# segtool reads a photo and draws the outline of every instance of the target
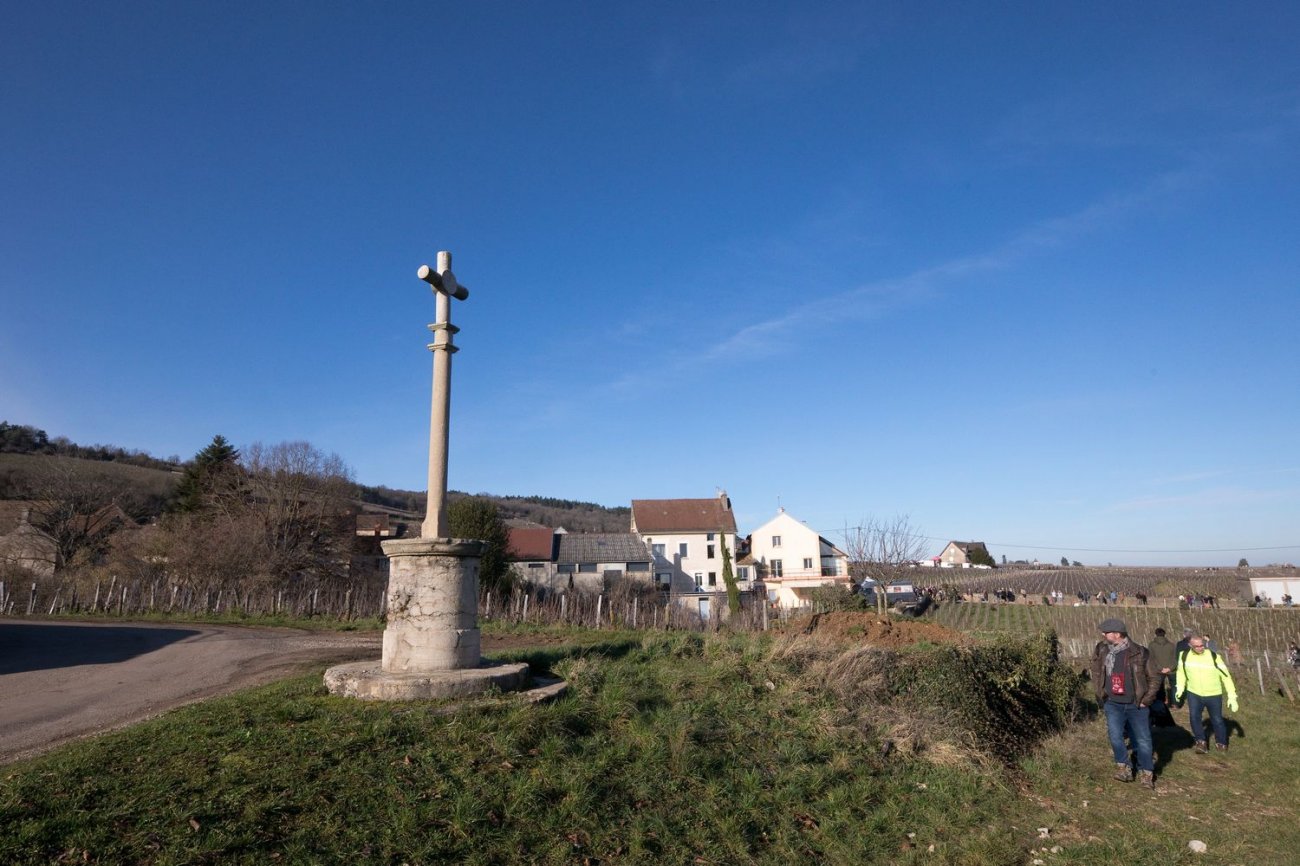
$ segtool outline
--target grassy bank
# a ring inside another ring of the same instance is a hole
[[[324,695],[318,676],[301,678],[175,711],[154,721],[7,768],[0,778],[0,862],[205,863],[671,862],[1016,863],[1023,852],[1021,833],[1000,819],[1015,797],[1002,773],[971,773],[972,762],[946,752],[938,762],[888,749],[833,692],[816,684],[831,659],[824,651],[774,651],[769,642],[749,637],[709,639],[681,634],[528,652],[530,663],[562,673],[573,683],[570,694],[550,704],[439,715],[431,704],[374,705]]]
[[[1288,759],[1300,745],[1300,712],[1280,698],[1245,699],[1230,753],[1195,757],[1184,734],[1159,734],[1160,778],[1156,794],[1112,781],[1103,723],[1093,716],[1051,735],[1066,679],[1047,659],[1042,638],[997,641],[974,648],[923,646],[893,652],[804,637],[584,634],[596,644],[535,647],[512,655],[570,679],[570,693],[541,707],[501,704],[445,716],[435,704],[372,705],[327,696],[315,674],[180,709],[153,721],[0,769],[0,862],[7,863],[781,863],[1054,864],[1289,863],[1300,842],[1290,810],[1300,792]],[[1193,860],[1185,845],[1193,838],[1207,842],[1209,853]]]

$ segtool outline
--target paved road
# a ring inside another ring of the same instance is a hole
[[[0,618],[0,764],[30,756],[70,740],[140,721],[182,704],[266,682],[306,668],[380,656],[380,635],[224,626],[31,622]]]

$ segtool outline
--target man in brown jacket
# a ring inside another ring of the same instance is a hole
[[[1141,784],[1148,789],[1154,789],[1154,764],[1149,708],[1159,689],[1160,675],[1146,648],[1130,640],[1126,624],[1119,619],[1109,618],[1098,624],[1104,639],[1096,645],[1092,659],[1091,674],[1097,699],[1106,715],[1108,735],[1117,769],[1114,779],[1126,782],[1134,779],[1125,738],[1126,733],[1136,758]]]

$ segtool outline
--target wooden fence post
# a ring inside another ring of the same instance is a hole
[[[1284,694],[1290,702],[1295,702],[1295,696],[1280,668],[1275,671],[1278,681]]]

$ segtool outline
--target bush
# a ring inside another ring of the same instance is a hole
[[[975,741],[1003,760],[1013,760],[1038,740],[1078,718],[1080,677],[1060,663],[1057,638],[1052,630],[1026,638],[1004,635],[989,643],[966,647],[942,646],[903,656],[893,678],[895,695],[921,713],[933,712],[970,734]]]
[[[854,725],[862,735],[878,737],[902,751],[926,755],[940,763],[989,757],[1011,763],[1041,738],[1058,730],[1078,717],[1080,677],[1059,662],[1056,634],[1050,631],[1029,637],[1005,636],[978,646],[918,645],[901,652],[867,646],[846,649],[814,639],[796,638],[777,645],[769,660],[794,676],[803,692],[832,699],[841,716],[840,723]]]
[[[874,609],[871,602],[864,596],[848,588],[837,586],[824,586],[813,589],[810,594],[810,599],[815,610],[823,612],[836,611],[862,611]]]

